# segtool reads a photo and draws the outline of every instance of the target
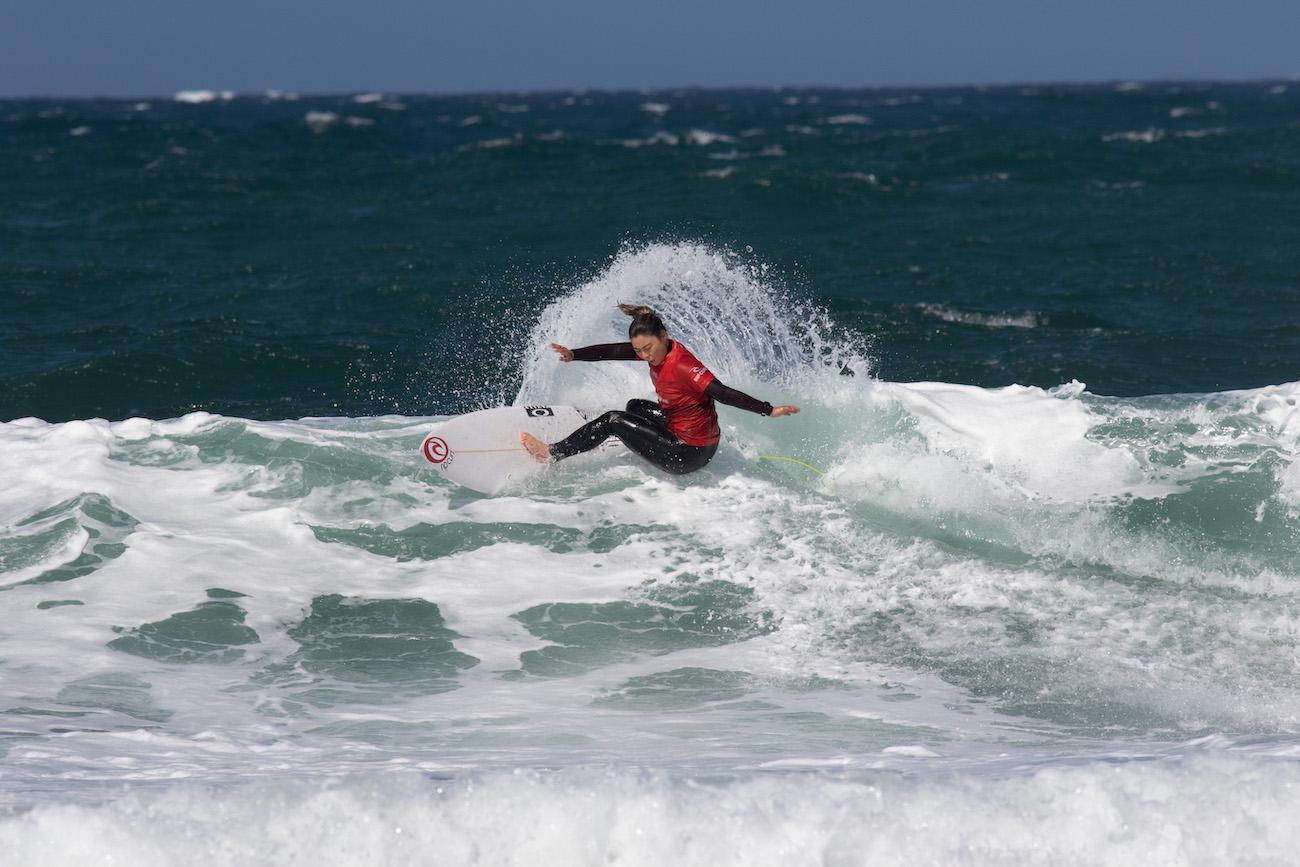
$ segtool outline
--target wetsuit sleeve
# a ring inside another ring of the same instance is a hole
[[[599,344],[573,349],[573,360],[578,361],[631,360],[638,360],[635,352],[630,342]]]
[[[718,402],[762,415],[770,416],[774,407],[771,403],[760,401],[744,393],[726,386],[715,378],[709,384],[705,392],[707,396]]]

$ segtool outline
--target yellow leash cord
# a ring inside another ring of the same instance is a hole
[[[804,467],[820,476],[824,476],[825,472],[801,460],[789,457],[770,455],[759,455],[758,458],[764,460],[777,460],[790,462]]]

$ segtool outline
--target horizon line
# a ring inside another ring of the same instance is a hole
[[[1117,78],[1066,80],[1062,79],[913,84],[798,84],[615,86],[544,87],[535,89],[497,88],[454,90],[421,90],[366,88],[340,90],[300,91],[270,87],[253,90],[198,87],[181,89],[166,93],[115,95],[87,93],[75,94],[0,94],[0,100],[168,100],[177,101],[179,95],[189,93],[215,94],[211,101],[228,101],[240,98],[278,96],[285,99],[312,99],[374,94],[397,97],[427,96],[451,98],[508,95],[522,97],[558,94],[577,95],[592,93],[620,94],[625,93],[650,94],[719,91],[724,92],[765,91],[777,93],[787,91],[868,91],[1036,88],[1055,87],[1065,88],[1114,87],[1133,85],[1135,89],[1156,86],[1183,85],[1272,84],[1300,83],[1300,73],[1285,76],[1215,77],[1191,77]]]

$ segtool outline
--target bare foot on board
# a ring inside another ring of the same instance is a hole
[[[548,445],[527,432],[520,433],[520,441],[524,448],[540,463],[547,463],[550,459],[550,454]]]

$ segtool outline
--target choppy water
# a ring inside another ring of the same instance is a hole
[[[160,865],[199,857],[213,863],[1283,863],[1293,857],[1300,776],[1300,464],[1300,259],[1287,239],[1297,211],[1297,95],[1284,84],[894,92],[718,92],[120,102],[13,101],[1,104],[0,224],[0,808],[0,841],[19,863],[79,863],[89,856]],[[418,457],[421,438],[447,415],[505,400],[605,408],[650,391],[638,364],[557,365],[542,345],[617,340],[624,300],[649,302],[726,383],[804,411],[775,421],[723,408],[724,447],[703,473],[672,479],[618,453],[555,467],[525,488],[491,499],[449,486]],[[759,456],[795,456],[825,474]]]

